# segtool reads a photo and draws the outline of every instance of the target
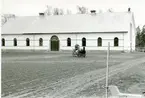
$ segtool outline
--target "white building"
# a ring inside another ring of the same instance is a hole
[[[135,31],[136,33],[135,26],[134,17],[132,12],[104,12],[106,13],[79,14],[69,15],[47,16],[39,15],[41,16],[28,16],[14,17],[16,18],[10,20],[2,26],[2,49],[22,49],[41,50],[59,51],[64,50],[71,50],[74,48],[75,44],[79,44],[81,46],[85,46],[87,51],[88,50],[106,50],[107,48],[108,42],[110,42],[110,49],[112,50],[127,51],[131,51],[135,50]]]

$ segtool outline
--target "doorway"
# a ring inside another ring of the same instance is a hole
[[[59,51],[59,40],[57,36],[52,36],[50,41],[51,45],[51,51]]]

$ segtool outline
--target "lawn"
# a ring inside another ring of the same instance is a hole
[[[81,58],[73,57],[72,58],[71,53],[67,52],[67,53],[62,52],[64,53],[57,52],[59,53],[43,52],[27,52],[23,53],[17,52],[9,52],[5,53],[2,53],[2,96],[5,97],[9,96],[10,97],[17,97],[15,96],[22,97],[38,97],[42,96],[44,97],[49,96],[53,96],[58,97],[61,93],[62,97],[63,97],[69,94],[66,93],[72,93],[70,97],[82,96],[86,96],[99,95],[100,96],[104,93],[99,93],[104,90],[103,84],[104,86],[105,80],[103,79],[99,82],[91,84],[86,88],[81,90],[83,87],[88,81],[87,82],[88,77],[92,76],[93,78],[91,79],[94,79],[94,75],[98,76],[102,74],[102,75],[105,73],[101,73],[105,70],[106,64],[106,53],[104,52],[88,52],[86,58]],[[126,71],[127,75],[124,75],[124,71],[123,73],[119,72],[119,74],[113,75],[118,78],[109,78],[111,79],[109,83],[112,84],[116,84],[121,90],[125,89],[129,92],[135,92],[134,88],[137,87],[135,86],[140,87],[142,84],[143,79],[141,79],[145,77],[144,71],[139,71],[145,69],[141,69],[145,64],[143,63],[140,68],[138,65],[137,69],[133,67],[132,70]],[[109,67],[112,67],[127,61],[137,59],[135,58],[140,58],[145,57],[145,55],[141,53],[127,53],[115,52],[111,52],[109,60]],[[132,84],[130,77],[130,76],[137,78]],[[129,72],[133,70],[137,70],[132,72],[132,74],[128,74]],[[140,81],[141,85],[137,83]],[[126,84],[121,82],[127,82]],[[99,89],[95,89],[98,88],[99,85]],[[74,90],[76,90],[75,92],[74,94]],[[126,80],[129,79],[130,81]],[[140,80],[138,80],[139,77]],[[135,74],[138,73],[137,75]]]

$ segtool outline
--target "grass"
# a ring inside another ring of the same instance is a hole
[[[143,94],[144,91],[145,93],[145,63],[143,63],[141,64],[136,67],[134,67],[122,73],[123,72],[121,72],[114,76],[109,78],[109,85],[115,85],[119,88],[120,92],[124,93],[139,94]],[[105,80],[103,81],[101,81],[97,83],[78,93],[78,96],[84,96],[88,97],[93,96],[104,96],[105,94]],[[109,90],[109,95],[111,95],[110,91]]]
[[[141,64],[136,67],[134,67],[126,71],[124,72],[126,73],[120,73],[114,77],[116,77],[117,78],[113,78],[111,81],[110,79],[110,84],[114,84],[118,86],[121,92],[135,93],[142,94],[142,92],[145,92],[145,63],[143,63]]]

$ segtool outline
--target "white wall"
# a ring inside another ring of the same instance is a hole
[[[132,15],[129,16],[128,23],[129,23],[127,27],[128,28],[128,32],[126,33],[124,33],[124,50],[127,51],[135,51],[135,43],[136,33],[136,29],[135,24],[133,18],[133,13],[128,13]]]
[[[109,33],[97,33],[79,34],[51,34],[29,35],[2,35],[2,38],[5,38],[6,42],[5,41],[6,46],[2,47],[2,49],[23,49],[40,50],[50,50],[50,40],[53,35],[55,35],[59,38],[60,42],[60,50],[70,50],[74,49],[75,44],[80,44],[78,45],[82,46],[82,38],[85,37],[86,39],[86,49],[89,50],[106,50],[107,48],[108,42],[110,42],[110,49],[113,50],[128,50],[129,44],[128,37],[129,39],[128,33],[111,33],[107,32]],[[117,37],[119,38],[119,45],[118,47],[114,47],[114,38]],[[98,47],[97,42],[98,37],[101,37],[102,39],[102,47]],[[67,39],[68,37],[71,38],[71,46],[67,46]],[[43,38],[43,46],[39,46],[39,38]],[[16,38],[17,38],[17,45],[19,46],[13,46],[13,39]],[[29,38],[30,40],[30,46],[26,46],[26,38]]]
[[[132,16],[132,21],[131,22],[132,26],[131,30],[132,28],[132,47],[133,51],[135,51],[136,41],[136,29],[134,20],[133,13]]]

